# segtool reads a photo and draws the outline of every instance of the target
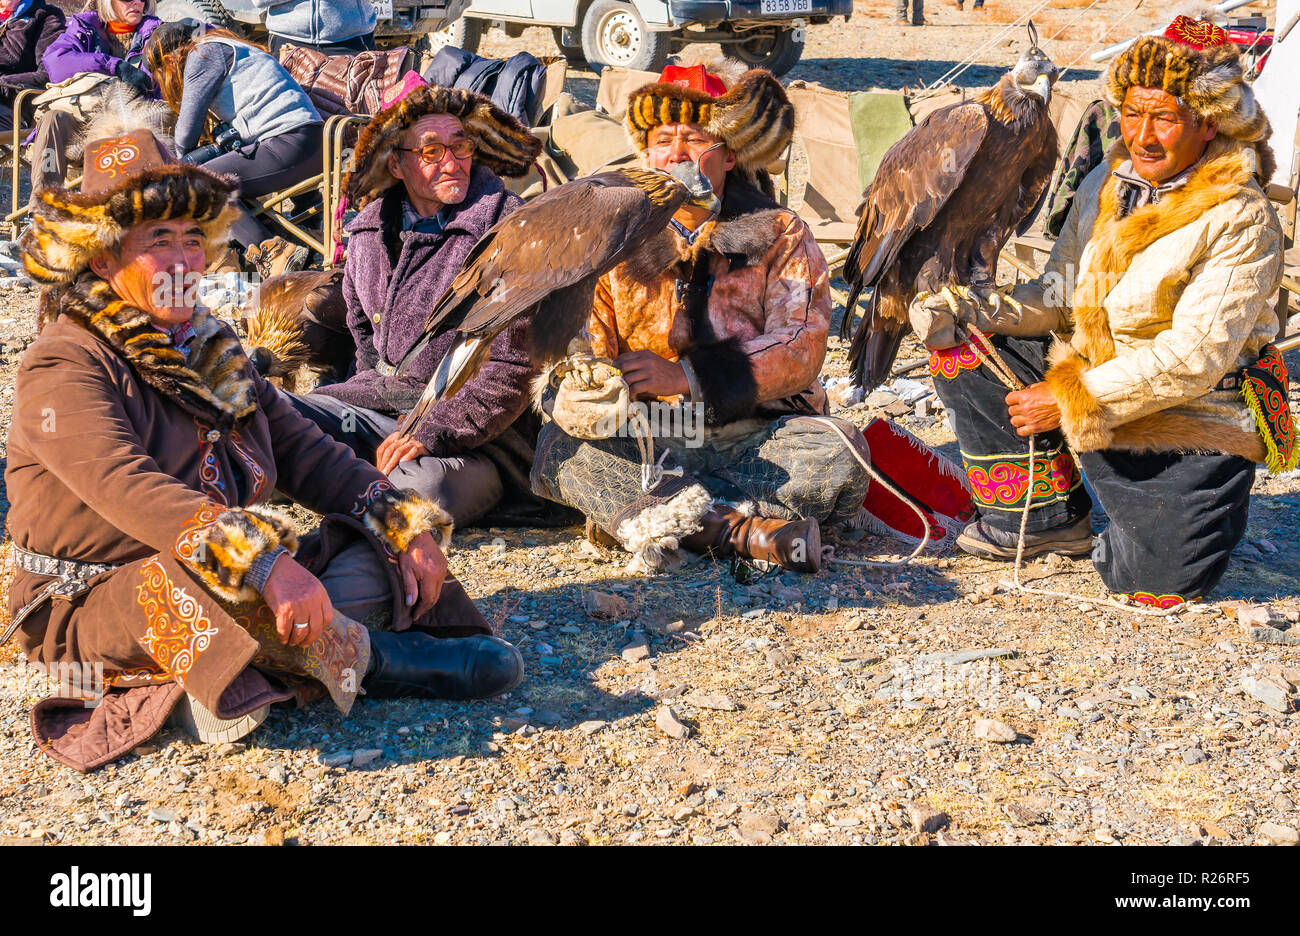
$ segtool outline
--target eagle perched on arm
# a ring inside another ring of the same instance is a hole
[[[857,231],[844,265],[844,279],[851,285],[840,336],[847,337],[859,293],[866,288],[874,289],[850,346],[849,359],[855,382],[869,392],[885,380],[909,326],[908,307],[917,294],[959,287],[994,288],[999,252],[1013,232],[1022,234],[1033,220],[1045,194],[1057,160],[1057,135],[1047,110],[1058,69],[1037,46],[1037,32],[1029,23],[1031,47],[997,85],[975,99],[936,110],[888,150],[864,195]]]
[[[716,207],[717,198],[697,162],[679,164],[671,173],[650,169],[627,168],[576,179],[540,195],[494,225],[473,248],[456,278],[428,315],[424,336],[399,364],[399,373],[446,323],[454,323],[459,335],[400,428],[409,436],[435,403],[454,394],[478,371],[496,335],[521,315],[532,315],[530,343],[535,366],[563,358],[571,339],[585,326],[597,279],[634,253],[651,237],[664,229],[675,212],[686,203]]]

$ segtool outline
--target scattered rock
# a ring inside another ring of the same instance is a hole
[[[681,722],[671,706],[661,706],[656,713],[655,722],[658,728],[670,737],[680,741],[690,736],[690,728]]]
[[[738,828],[738,833],[741,840],[751,844],[765,844],[772,841],[773,836],[781,829],[781,821],[777,815],[750,813],[742,816]]]
[[[266,829],[263,834],[264,843],[268,846],[278,847],[285,845],[285,833],[283,827],[279,826],[273,826]]]
[[[622,648],[621,653],[622,658],[625,662],[634,663],[646,659],[650,656],[650,652],[645,633],[638,631],[632,634],[629,643]]]
[[[149,809],[148,818],[152,821],[162,823],[173,823],[177,818],[177,812],[171,809],[155,808]]]
[[[736,711],[739,707],[735,702],[725,695],[717,694],[702,694],[693,693],[683,696],[683,701],[698,708],[721,711]]]
[[[979,719],[974,726],[974,736],[978,739],[1000,744],[1016,742],[1019,733],[1012,727],[1004,722],[993,719]]]
[[[603,720],[588,720],[579,724],[578,728],[584,735],[589,736],[594,734],[607,727],[609,723]]]
[[[608,593],[596,591],[588,591],[584,597],[584,608],[590,616],[602,619],[615,620],[627,617],[628,607],[627,602],[621,597]]]
[[[1257,835],[1274,845],[1285,846],[1295,846],[1300,845],[1300,833],[1295,828],[1270,821],[1260,826],[1257,830]]]
[[[382,749],[357,749],[354,753],[351,762],[353,767],[363,767],[368,765],[381,757],[383,753]]]
[[[1274,622],[1280,620],[1274,613],[1269,605],[1245,605],[1236,608],[1236,618],[1243,628],[1248,630],[1254,627],[1274,626]]]
[[[1004,806],[1004,812],[1013,824],[1020,827],[1024,827],[1046,823],[1045,817],[1033,809],[1021,803],[1010,803]]]
[[[340,767],[351,763],[355,754],[349,750],[343,750],[320,756],[319,761],[324,767]]]
[[[771,589],[771,596],[776,600],[789,605],[800,604],[804,602],[804,594],[800,589],[786,586],[779,584],[774,584]]]
[[[948,814],[934,809],[926,804],[913,802],[907,805],[907,811],[914,830],[928,834],[934,833],[948,825],[950,821]]]
[[[943,652],[920,655],[919,660],[925,662],[938,662],[948,665],[959,665],[982,659],[988,659],[1009,658],[1018,656],[1019,651],[1013,648],[1003,647],[998,648],[968,649],[950,652]]]
[[[1241,681],[1241,685],[1248,695],[1266,706],[1279,712],[1285,713],[1291,711],[1291,700],[1288,687],[1279,679],[1272,677],[1257,678],[1252,676],[1244,676]]]
[[[1190,766],[1202,763],[1207,760],[1206,754],[1199,748],[1190,748],[1182,753],[1182,760],[1184,764]]]
[[[267,776],[270,781],[282,786],[288,783],[288,775],[286,769],[280,765],[276,765],[269,770]]]
[[[538,829],[530,829],[527,834],[528,844],[536,846],[552,846],[557,844],[559,840],[556,836],[546,830]]]

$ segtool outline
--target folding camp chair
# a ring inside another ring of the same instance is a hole
[[[11,167],[11,203],[9,212],[0,223],[0,236],[6,239],[13,239],[17,233],[17,223],[27,212],[26,202],[20,198],[22,162],[21,150],[24,134],[31,132],[31,126],[24,126],[21,119],[24,105],[44,92],[45,89],[25,89],[16,95],[13,103],[11,139],[9,143]],[[79,178],[69,184],[77,185],[81,182]]]

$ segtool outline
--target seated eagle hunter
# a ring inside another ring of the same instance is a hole
[[[201,167],[180,164],[148,130],[120,128],[108,138],[93,137],[81,192],[52,188],[37,193],[22,246],[28,274],[44,284],[40,333],[19,368],[5,479],[12,502],[8,523],[18,572],[8,593],[14,628],[27,659],[57,672],[102,667],[103,699],[89,707],[80,699],[57,697],[38,702],[31,722],[41,748],[65,764],[87,771],[120,756],[153,735],[172,713],[202,740],[233,740],[258,725],[272,702],[328,697],[346,713],[357,695],[474,698],[504,693],[522,680],[522,660],[513,646],[497,638],[449,570],[436,538],[451,522],[439,505],[401,489],[305,418],[253,369],[231,329],[191,301],[188,277],[223,250],[236,207],[234,183]],[[299,539],[286,519],[263,506],[274,490],[326,516],[317,533]]]
[[[1282,469],[1295,465],[1295,444],[1282,357],[1271,344],[1279,325],[1271,300],[1282,278],[1282,227],[1260,184],[1274,173],[1269,124],[1243,77],[1238,55],[1231,45],[1197,50],[1162,37],[1144,37],[1114,59],[1106,78],[1106,98],[1119,109],[1122,141],[1083,182],[1042,276],[1011,291],[1024,310],[1015,320],[993,311],[984,294],[919,296],[909,309],[913,327],[932,349],[936,388],[949,411],[976,496],[978,517],[956,541],[965,552],[992,559],[1015,559],[1025,502],[1032,495],[1023,554],[1091,554],[1097,571],[1108,588],[1163,607],[1202,596],[1218,582],[1247,526],[1250,491],[1258,462]],[[1009,394],[966,341],[954,319],[993,334],[992,346],[1027,388]],[[1091,504],[1071,448],[1111,521],[1094,546],[1090,517]],[[1034,484],[1028,485],[1029,436],[1036,436]],[[1054,331],[1071,337],[1049,350]]]
[[[455,327],[444,327],[415,353],[405,370],[395,369],[418,343],[430,309],[447,289],[481,235],[524,202],[505,188],[500,176],[522,176],[540,153],[541,142],[522,124],[482,96],[469,91],[431,86],[410,74],[400,96],[373,117],[361,133],[344,191],[358,214],[348,225],[349,238],[342,285],[348,328],[356,345],[355,373],[344,381],[320,386],[310,394],[289,396],[296,409],[388,476],[393,484],[419,493],[445,506],[457,528],[501,514],[527,515],[547,505],[532,495],[527,480],[538,423],[528,404],[533,373],[526,341],[526,319],[497,335],[483,368],[453,398],[439,403],[407,438],[398,429],[456,336]]]
[[[571,382],[550,380],[541,405],[553,416],[540,433],[531,477],[535,493],[581,510],[588,519],[588,536],[608,544],[612,539],[633,554],[632,569],[661,569],[680,547],[693,552],[758,560],[798,571],[816,571],[822,562],[820,523],[842,523],[858,516],[868,484],[866,444],[857,428],[828,419],[826,396],[818,377],[826,353],[831,304],[827,263],[806,223],[774,201],[767,167],[784,153],[793,132],[795,109],[773,75],[723,59],[704,65],[666,67],[658,82],[636,89],[629,97],[625,125],[648,168],[667,171],[695,162],[717,196],[713,208],[690,202],[679,208],[666,228],[597,280],[583,338],[594,357],[612,360],[634,401],[684,401],[681,420],[654,439],[658,465],[646,465],[635,433],[595,438],[564,423]],[[690,432],[685,415],[703,413],[701,432]]]

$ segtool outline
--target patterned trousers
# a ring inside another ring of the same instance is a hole
[[[1205,595],[1224,574],[1232,550],[1245,533],[1254,465],[1239,456],[1162,453],[1137,454],[1117,449],[1081,453],[1080,464],[1109,519],[1109,525],[1097,541],[1091,558],[1106,587],[1152,604],[1169,605]],[[936,389],[950,413],[981,522],[1000,530],[1017,534],[1028,491],[1028,443],[1010,424],[1005,387],[980,361],[968,344],[932,354],[930,368]],[[1038,532],[1071,525],[1090,514],[1091,502],[1078,468],[1059,430],[1035,436],[1035,473],[1028,531]],[[1050,339],[991,336],[992,343],[1008,366],[1027,385],[1041,380]]]
[[[648,495],[641,489],[641,462],[637,442],[629,436],[588,442],[568,436],[552,421],[540,433],[531,482],[535,494],[576,508],[608,532],[638,508],[660,502],[694,481],[703,485],[714,498],[735,505],[750,503],[756,516],[786,519],[813,518],[826,525],[854,519],[866,494],[869,478],[835,430],[811,417],[791,416],[768,422],[754,421],[751,427],[728,426],[727,439],[692,446],[677,438],[655,438],[656,459],[665,447],[670,451],[663,467],[684,469],[681,483],[671,477]],[[839,422],[850,439],[860,444],[859,452],[868,456],[860,431],[848,423]]]

